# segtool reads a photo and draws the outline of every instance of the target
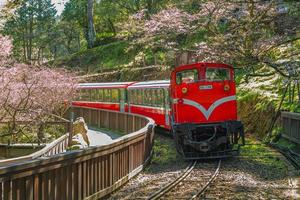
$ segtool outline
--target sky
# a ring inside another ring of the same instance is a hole
[[[64,4],[69,0],[51,0],[52,3],[56,5],[55,6],[57,10],[57,14],[60,15],[64,8]],[[6,0],[0,0],[0,8],[5,4]]]

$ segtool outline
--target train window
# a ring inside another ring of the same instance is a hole
[[[143,95],[143,103],[141,104],[147,105],[147,99],[148,97],[147,90],[148,89],[144,90]]]
[[[134,90],[130,90],[128,91],[129,99],[130,103],[133,104],[134,104]]]
[[[144,103],[143,101],[144,105],[151,105],[151,90],[149,89],[145,89],[144,92]]]
[[[117,89],[112,89],[111,92],[112,102],[119,102],[119,90]]]
[[[137,91],[137,104],[142,105],[143,103],[143,96],[142,91],[143,90],[139,89]]]
[[[81,92],[81,99],[84,101],[90,101],[90,90],[88,89],[82,89]]]
[[[137,90],[133,90],[132,93],[133,91],[133,104],[137,104]]]
[[[109,89],[104,89],[104,102],[111,102],[111,90]]]
[[[97,99],[97,91],[94,89],[93,89],[90,91],[91,95],[91,101],[96,101]]]
[[[103,100],[103,89],[99,89],[98,92],[98,98],[101,103]]]
[[[138,91],[134,90],[131,90],[131,92],[130,99],[132,104],[136,104],[137,103],[137,99],[136,92]]]
[[[151,89],[152,104],[153,106],[157,106],[157,97],[156,93],[157,89],[153,89],[152,91]]]
[[[176,82],[177,84],[188,83],[192,83],[198,81],[199,77],[198,70],[196,69],[191,69],[193,70],[189,70],[181,71],[176,73]]]
[[[163,91],[164,90],[160,89],[156,92],[158,92],[157,95],[157,106],[160,107],[163,105],[164,100],[163,95],[164,97],[163,92]]]
[[[106,102],[108,98],[107,97],[108,94],[107,89],[103,89],[103,102]]]
[[[211,81],[217,81],[230,80],[230,70],[226,68],[206,68],[206,80]]]

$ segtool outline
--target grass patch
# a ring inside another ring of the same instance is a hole
[[[177,152],[174,141],[170,138],[165,137],[156,135],[155,137],[155,141],[153,149],[154,150],[154,154],[152,160],[152,164],[160,164],[164,165],[177,162],[180,160],[182,160],[180,155]]]
[[[101,70],[115,68],[121,65],[129,64],[134,58],[137,52],[136,48],[128,52],[127,50],[130,46],[129,41],[118,41],[110,44],[105,45],[82,51],[63,57],[59,58],[54,61],[49,64],[51,64],[58,67],[62,66],[66,66],[70,68],[78,70],[82,70],[90,72],[101,72]]]
[[[262,175],[262,178],[268,179],[270,178],[281,177],[286,174],[287,170],[287,166],[285,162],[281,159],[278,157],[282,155],[281,154],[268,146],[264,144],[259,142],[253,138],[247,138],[247,140],[246,145],[241,147],[241,156],[250,156],[246,158],[248,162],[254,164],[264,170],[263,170],[265,174]]]
[[[292,142],[290,142],[290,141],[286,139],[281,137],[275,144],[281,147],[286,148],[293,150],[297,149],[296,148],[296,144]]]

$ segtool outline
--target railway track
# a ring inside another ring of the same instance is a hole
[[[288,148],[284,148],[279,146],[275,144],[272,144],[272,142],[269,146],[281,153],[291,164],[292,165],[296,168],[295,169],[299,170],[300,168],[300,162],[299,164],[300,155],[294,152],[290,149]]]
[[[189,165],[180,176],[147,198],[147,199],[151,200],[162,199],[196,199],[202,195],[218,175],[221,167],[221,159],[220,159],[216,168],[215,163],[197,163],[197,160]]]

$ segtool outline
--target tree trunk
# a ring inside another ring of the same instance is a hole
[[[40,125],[39,123],[37,135],[38,139],[38,144],[39,146],[41,142],[44,142],[44,125],[42,122]]]
[[[26,35],[26,30],[27,29],[23,30],[22,37],[23,42],[22,40],[23,44],[23,61],[26,61],[27,56],[26,53],[26,40],[25,33]]]
[[[33,31],[33,16],[30,17],[29,26],[29,42],[27,52],[27,58],[30,62],[32,58],[32,47]]]
[[[88,48],[93,48],[96,36],[95,32],[93,16],[93,2],[94,4],[93,0],[87,0],[87,13],[88,29]]]

